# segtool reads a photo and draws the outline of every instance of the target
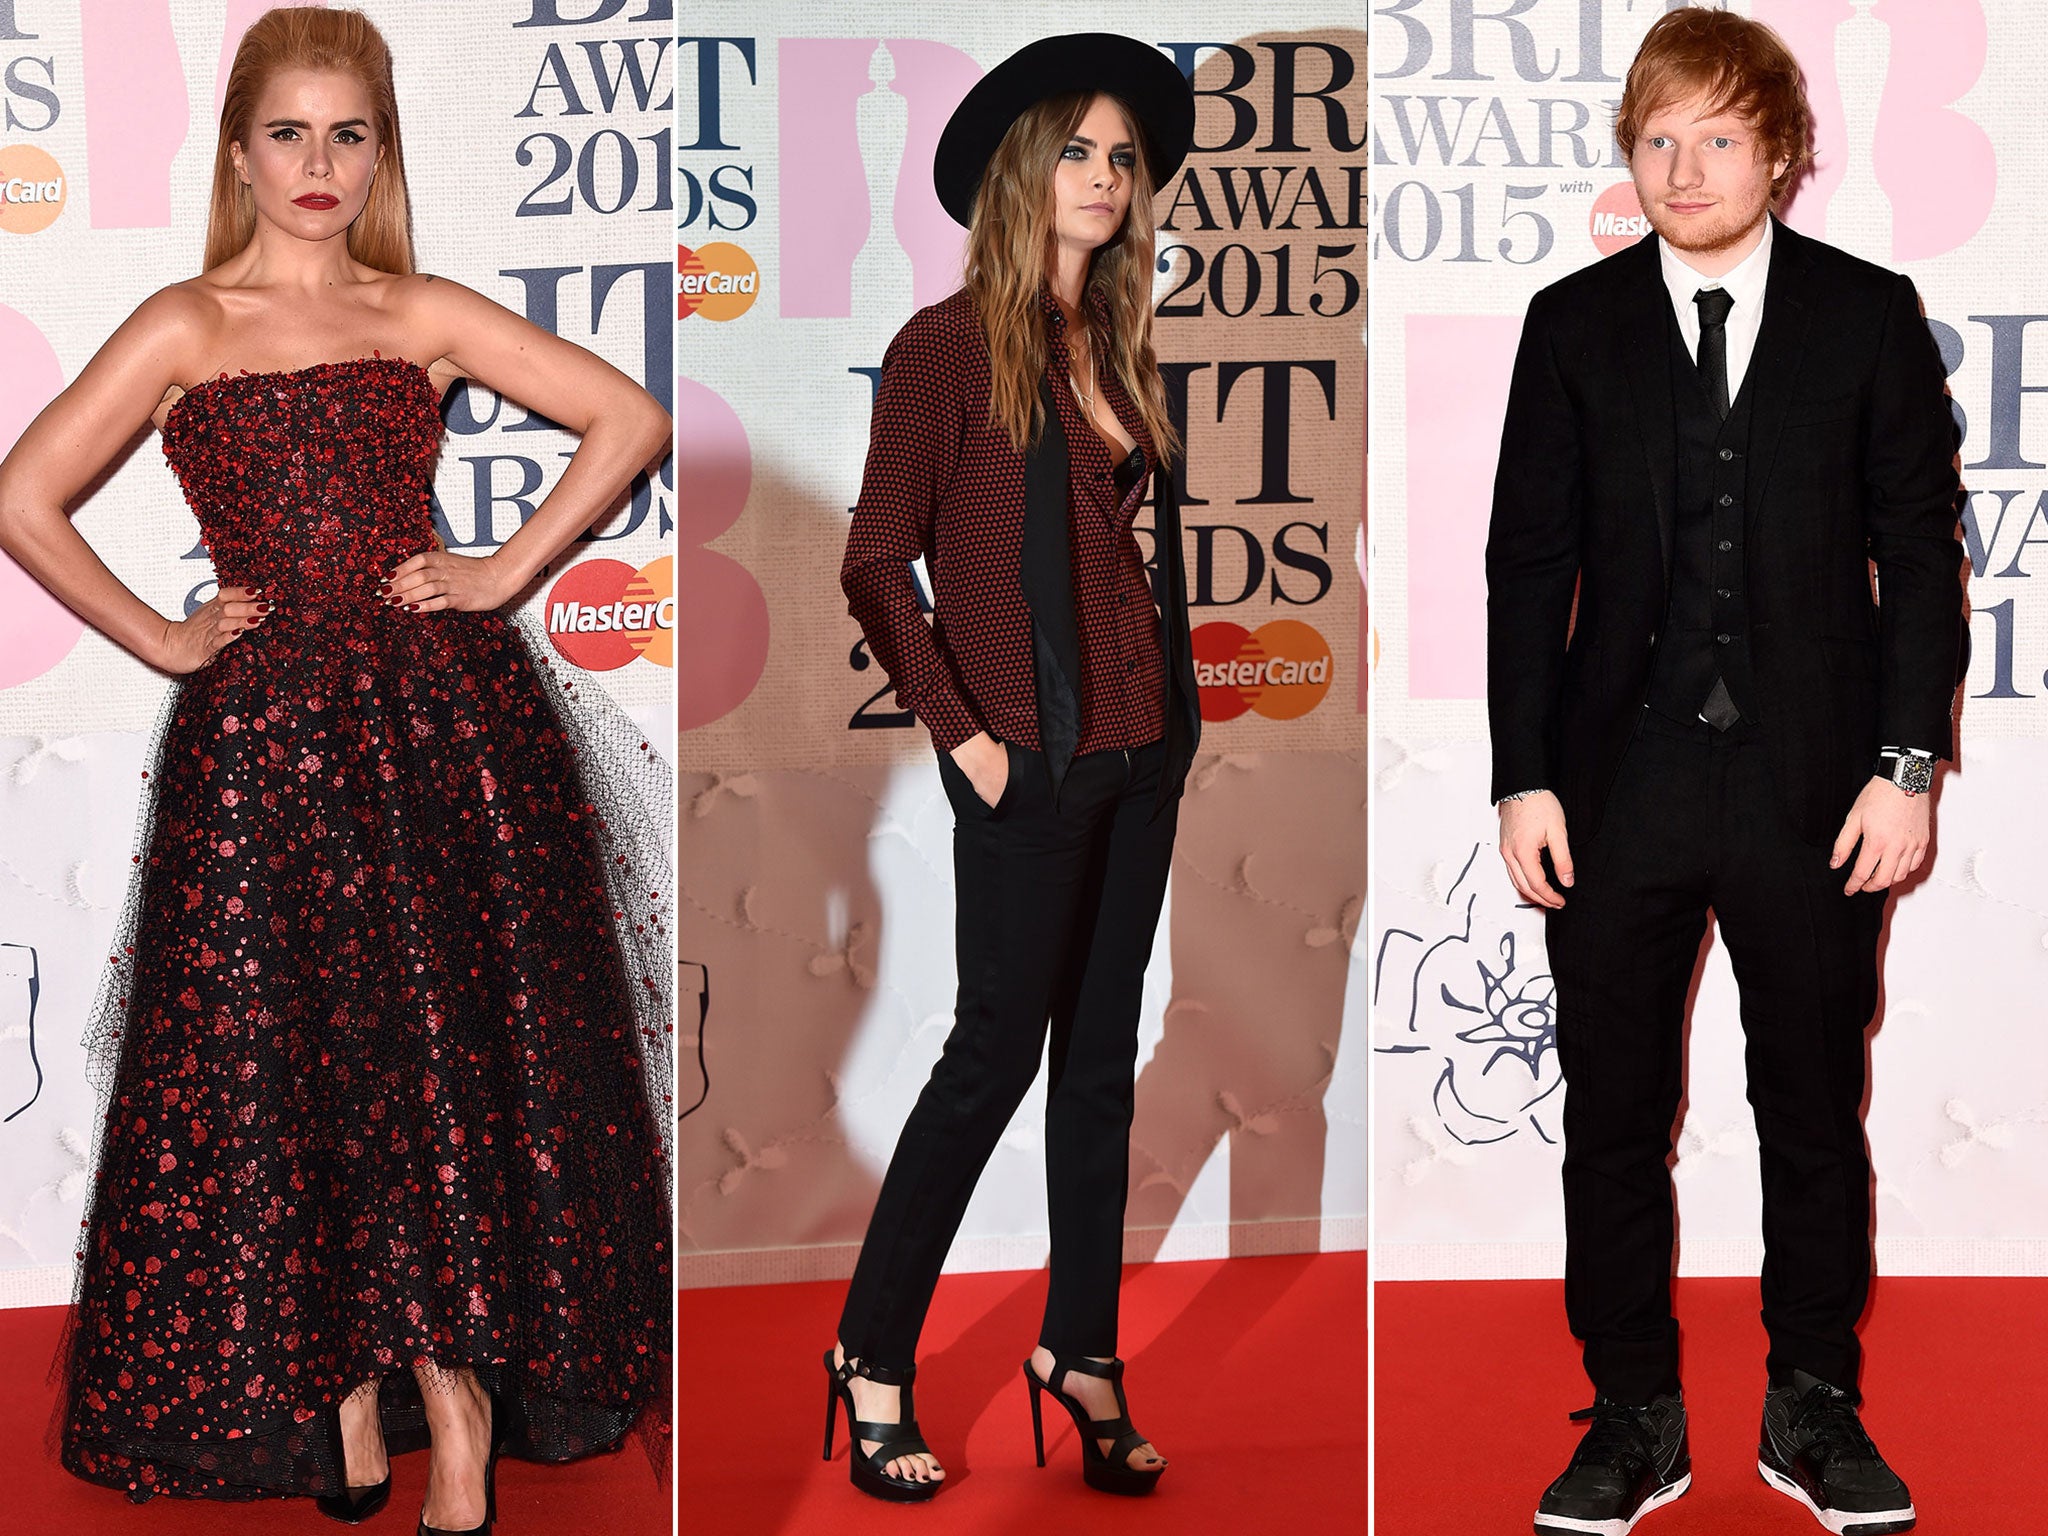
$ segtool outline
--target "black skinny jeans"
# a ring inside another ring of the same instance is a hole
[[[986,806],[948,754],[939,754],[941,776],[955,812],[956,940],[959,979],[955,1026],[902,1132],[877,1200],[842,1315],[839,1336],[847,1354],[898,1370],[913,1365],[919,1333],[945,1256],[985,1163],[1034,1078],[1051,1024],[1045,1134],[1051,1247],[1049,1292],[1039,1341],[1058,1354],[1115,1355],[1140,988],[1166,889],[1179,802],[1153,813],[1164,748],[1156,742],[1139,750],[1094,752],[1073,760],[1056,809],[1042,755],[1011,744],[1009,784],[994,808]]]

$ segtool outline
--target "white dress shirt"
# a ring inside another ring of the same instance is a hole
[[[1757,338],[1763,310],[1773,238],[1771,220],[1766,217],[1763,236],[1756,248],[1730,271],[1716,278],[1696,272],[1660,235],[1658,239],[1661,269],[1688,352],[1697,362],[1700,322],[1694,294],[1702,288],[1724,287],[1734,302],[1726,323],[1726,359],[1730,402],[1739,394]]]

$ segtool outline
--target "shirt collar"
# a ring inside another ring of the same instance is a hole
[[[1718,277],[1708,277],[1691,268],[1662,236],[1658,237],[1661,272],[1675,307],[1682,314],[1693,311],[1693,295],[1702,288],[1723,287],[1729,294],[1738,310],[1759,310],[1764,299],[1775,220],[1767,216],[1762,237],[1755,249],[1734,268]]]

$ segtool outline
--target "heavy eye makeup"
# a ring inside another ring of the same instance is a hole
[[[292,142],[298,139],[301,133],[309,125],[293,122],[271,124],[272,131],[266,136],[276,142]],[[333,131],[333,139],[339,144],[352,146],[367,142],[367,134],[361,127],[344,125]]]
[[[1062,153],[1062,159],[1085,160],[1094,146],[1091,141],[1078,140],[1068,143]],[[1127,147],[1119,147],[1110,154],[1111,165],[1123,170],[1129,170],[1135,166],[1135,151]]]

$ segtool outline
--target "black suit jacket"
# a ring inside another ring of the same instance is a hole
[[[1831,843],[1884,744],[1950,752],[1961,608],[1956,437],[1941,364],[1910,280],[1776,225],[1760,331],[1742,387],[1754,392],[1746,500],[1746,594],[1757,705],[1783,807],[1808,842]],[[1507,406],[1487,549],[1489,706],[1495,798],[1534,787],[1558,792],[1573,839],[1590,838],[1648,693],[1656,637],[1664,626],[1672,560],[1676,442],[1668,331],[1672,307],[1653,237],[1541,290],[1529,304]]]

